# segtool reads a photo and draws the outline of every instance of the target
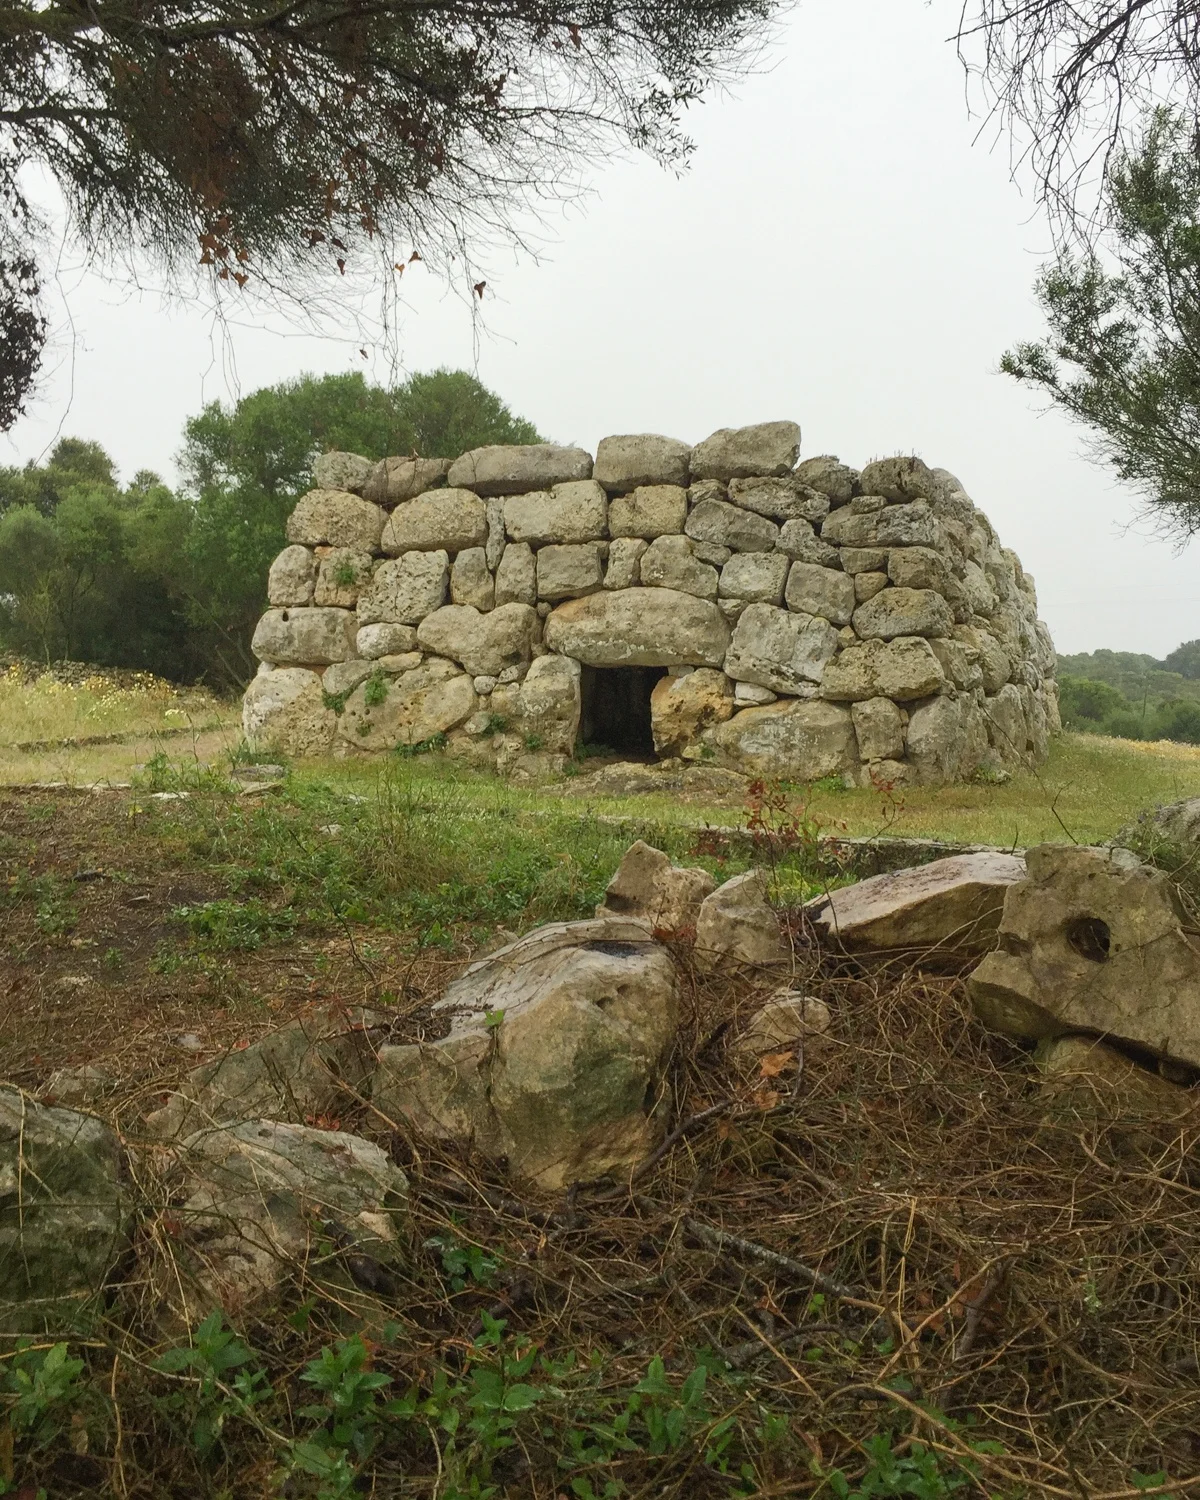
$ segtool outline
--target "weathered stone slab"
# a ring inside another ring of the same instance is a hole
[[[685,525],[686,535],[698,541],[724,546],[735,552],[773,551],[779,536],[779,527],[768,519],[724,500],[701,500],[693,506]]]
[[[942,595],[930,589],[891,587],[879,593],[853,611],[854,629],[860,638],[892,640],[898,637],[927,636],[950,636],[954,623],[953,612]]]
[[[384,623],[414,626],[445,603],[449,578],[449,560],[446,550],[407,552],[397,559],[382,562],[375,571],[371,582],[358,601],[358,619],[360,626]]]
[[[765,604],[749,604],[738,620],[725,662],[725,671],[734,680],[754,683],[785,694],[813,693],[837,647],[837,633],[827,621]]]
[[[841,626],[849,623],[855,609],[855,583],[853,578],[842,571],[798,561],[792,564],[787,580],[785,597],[789,609],[805,614],[819,616],[832,624]]]
[[[763,870],[751,870],[726,882],[704,900],[697,917],[694,956],[697,968],[702,972],[727,971],[738,968],[775,967],[789,962],[792,953],[781,931],[778,915],[769,902],[769,879]]]
[[[411,651],[416,647],[416,632],[414,626],[391,622],[379,622],[360,627],[356,639],[358,656],[369,660]]]
[[[687,490],[677,485],[660,484],[639,487],[631,493],[613,498],[609,503],[608,516],[609,533],[613,538],[628,537],[649,539],[682,532],[687,515]]]
[[[702,901],[717,888],[715,879],[702,868],[683,868],[675,866],[666,854],[638,839],[627,851],[606,889],[603,900],[596,910],[597,917],[615,916],[644,920],[654,932],[671,934],[694,928]]]
[[[459,726],[479,707],[470,674],[457,674],[451,662],[427,662],[394,678],[373,677],[353,691],[338,722],[338,736],[353,748],[370,751],[395,749],[398,745],[420,745]]]
[[[325,705],[322,679],[315,671],[299,668],[276,668],[257,676],[250,682],[243,699],[243,733],[251,745],[263,748],[275,745],[295,756],[320,755],[331,746],[336,729],[336,715]]]
[[[454,561],[450,579],[451,603],[471,606],[482,612],[491,611],[495,602],[495,582],[487,564],[486,550],[482,547],[473,547],[460,552]]]
[[[744,599],[749,603],[759,602],[778,606],[782,601],[785,582],[788,574],[789,560],[783,553],[746,552],[734,554],[722,567],[719,584],[720,597]]]
[[[643,585],[677,590],[702,599],[716,599],[718,592],[718,574],[712,566],[701,562],[693,556],[691,541],[685,535],[660,536],[648,545],[640,560],[640,580]]]
[[[311,546],[327,545],[347,547],[372,553],[378,551],[386,515],[381,508],[349,492],[333,490],[316,489],[304,494],[287,521],[286,534],[290,542]]]
[[[268,579],[268,598],[270,605],[278,607],[303,607],[313,604],[318,565],[313,552],[308,548],[294,543],[283,549],[271,564]]]
[[[523,603],[501,605],[485,615],[468,606],[447,605],[427,617],[418,627],[417,643],[424,650],[460,663],[472,677],[482,675],[498,676],[507,667],[526,665],[530,660],[537,623],[536,611]]]
[[[865,466],[859,477],[861,492],[870,495],[881,495],[891,502],[902,503],[923,499],[931,501],[940,499],[944,486],[922,460],[914,456],[897,456],[874,461]]]
[[[381,547],[386,554],[394,556],[411,550],[454,553],[469,548],[485,546],[488,535],[487,508],[478,496],[463,488],[449,488],[429,492],[399,507],[390,514],[383,529]]]
[[[804,1058],[819,1049],[832,1026],[832,1015],[827,1004],[818,997],[808,996],[799,991],[784,989],[775,993],[751,1018],[733,1044],[735,1054],[755,1058],[767,1053],[795,1050]]]
[[[851,712],[862,761],[900,760],[903,756],[905,743],[904,724],[900,710],[890,698],[878,697],[852,703]]]
[[[319,489],[362,494],[376,466],[371,460],[353,453],[335,450],[318,455],[313,464],[313,477],[315,486]]]
[[[820,455],[803,461],[795,467],[794,476],[797,481],[829,498],[834,507],[848,503],[860,491],[858,471],[840,462],[836,456]]]
[[[837,568],[841,566],[839,550],[817,536],[810,522],[798,519],[785,522],[782,526],[776,544],[780,552],[795,560],[830,568]]]
[[[545,643],[549,649],[596,667],[635,665],[662,666],[720,666],[729,643],[729,627],[714,604],[668,588],[639,588],[604,592],[558,606],[545,621]]]
[[[821,683],[821,694],[832,701],[854,701],[882,696],[901,702],[917,700],[938,692],[945,683],[944,671],[924,637],[907,637],[890,641],[872,640],[842,650],[826,667]]]
[[[494,445],[472,450],[453,462],[448,473],[448,484],[468,488],[482,496],[513,495],[548,489],[557,484],[591,478],[593,466],[592,456],[582,449],[545,444],[530,445]]]
[[[584,596],[602,588],[604,567],[597,542],[574,544],[551,544],[541,547],[536,554],[537,593],[540,599],[553,601]]]
[[[66,1109],[42,1105],[13,1087],[0,1084],[0,1332],[7,1334],[60,1334],[87,1327],[100,1314],[103,1286],[110,1271],[129,1246],[132,1223],[131,1204],[122,1183],[121,1149],[113,1130],[98,1119]]]
[[[427,491],[445,486],[451,465],[451,460],[407,457],[387,457],[374,466],[362,492],[365,498],[389,508],[417,497]]]
[[[370,554],[347,548],[333,548],[321,558],[312,602],[321,607],[354,608],[361,592],[370,585],[372,574],[372,559]]]
[[[260,618],[252,640],[252,650],[259,659],[277,665],[326,664],[344,660],[354,654],[354,640],[357,623],[354,613],[345,609],[312,607],[308,608],[269,610]]]
[[[949,956],[986,954],[995,944],[1006,894],[1027,872],[1021,856],[991,851],[947,857],[920,867],[881,874],[838,889],[807,903],[804,909],[821,941],[853,953],[927,955],[936,962]]]
[[[763,423],[736,429],[720,429],[692,449],[690,469],[692,480],[714,479],[723,481],[754,476],[781,476],[790,473],[796,463],[801,437],[800,425],[789,421]]]
[[[505,533],[512,540],[534,545],[579,543],[604,538],[607,534],[608,502],[603,488],[594,481],[589,480],[555,485],[552,490],[527,493],[506,500],[504,505]]]
[[[603,585],[606,590],[626,589],[638,585],[640,581],[640,561],[648,546],[646,540],[624,537],[614,538],[610,544],[608,561]]]
[[[1034,1041],[1078,1031],[1136,1046],[1165,1059],[1200,1068],[1200,952],[1170,879],[1126,850],[1045,844],[1026,851],[1027,878],[1008,890],[996,950],[988,954],[967,982],[979,1018],[993,1029]]]
[[[611,494],[625,493],[643,486],[687,486],[689,479],[690,444],[656,434],[613,435],[602,439],[598,447],[592,476]]]
[[[733,503],[779,522],[800,519],[806,520],[811,524],[821,522],[831,509],[828,497],[796,481],[791,475],[787,477],[734,479],[729,483],[729,499]]]
[[[496,571],[494,603],[498,607],[513,603],[535,605],[537,601],[537,579],[535,554],[527,543],[510,541],[506,545]]]
[[[665,677],[656,684],[651,695],[651,724],[655,750],[660,755],[679,755],[686,747],[696,744],[703,729],[730,718],[734,710],[732,682],[724,673],[710,668],[699,668],[681,677]]]
[[[885,505],[878,511],[858,511],[859,500],[831,513],[821,526],[821,535],[827,542],[845,547],[876,549],[897,546],[936,546],[938,538],[938,522],[925,501],[920,501],[905,505]]]
[[[703,743],[712,748],[717,764],[750,776],[806,783],[855,771],[860,763],[850,712],[841,706],[817,700],[782,699],[770,705],[741,709],[726,723],[704,732]]]

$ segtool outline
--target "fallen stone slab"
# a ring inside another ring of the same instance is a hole
[[[192,1070],[164,1106],[146,1118],[147,1132],[167,1139],[238,1120],[265,1118],[302,1124],[309,1118],[337,1116],[357,1096],[367,1091],[376,1060],[371,1018],[363,1014],[335,1010],[301,1017],[244,1048],[231,1050]]]
[[[1079,1031],[1120,1042],[1169,1061],[1200,1069],[1200,934],[1191,927],[1169,876],[1148,866],[1126,849],[1044,845],[1026,851],[1027,877],[1008,888],[995,948],[967,980],[971,999],[984,1024],[1007,1035],[1035,1041]]]
[[[832,1023],[831,1011],[823,1000],[786,987],[774,993],[751,1017],[733,1044],[735,1054],[750,1058],[795,1049],[807,1052],[818,1046],[829,1031]]]
[[[450,1035],[426,1044],[381,1047],[373,1094],[374,1107],[384,1115],[506,1161],[513,1176],[543,1190],[558,1191],[574,1182],[632,1170],[661,1140],[663,1122],[659,1104],[665,1067],[677,1026],[677,976],[671,955],[653,937],[648,924],[625,917],[607,916],[590,921],[549,924],[477,961],[452,985],[434,1009],[451,1020]]]
[[[1170,845],[1182,851],[1187,851],[1200,842],[1200,798],[1192,798],[1146,810],[1133,822],[1121,829],[1112,841],[1115,846],[1129,848],[1142,854],[1151,854]]]
[[[701,903],[716,887],[716,880],[702,868],[683,868],[675,866],[664,852],[638,839],[627,851],[606,889],[604,898],[595,911],[598,918],[609,916],[630,917],[646,921],[655,932],[675,933],[695,926]]]
[[[786,963],[791,957],[790,945],[785,941],[777,913],[769,901],[769,877],[766,871],[755,869],[735,877],[726,882],[705,899],[697,916],[694,958],[700,972],[727,972],[745,968],[772,967]]]
[[[184,1174],[178,1204],[169,1211],[169,1228],[175,1264],[170,1270],[157,1262],[148,1268],[153,1284],[175,1313],[191,1323],[218,1304],[231,1317],[269,1301],[290,1275],[318,1270],[310,1262],[321,1259],[321,1279],[386,1292],[393,1268],[403,1260],[408,1194],[406,1175],[373,1143],[347,1133],[270,1120],[248,1120],[187,1136],[175,1149],[175,1161]],[[333,1262],[330,1251],[341,1251],[345,1259]]]
[[[1093,1037],[1073,1035],[1040,1043],[1034,1058],[1041,1075],[1043,1096],[1079,1115],[1141,1116],[1154,1119],[1177,1119],[1200,1109],[1200,1092],[1175,1084]]]
[[[1027,874],[1024,858],[1015,854],[989,851],[948,857],[918,867],[879,874],[813,899],[803,907],[821,944],[858,954],[953,955],[980,955],[994,947],[1007,891]]]
[[[99,1311],[105,1282],[130,1243],[132,1212],[124,1183],[121,1147],[114,1132],[101,1120],[72,1110],[40,1104],[13,1086],[0,1086],[0,1333],[57,1334],[86,1328]]]

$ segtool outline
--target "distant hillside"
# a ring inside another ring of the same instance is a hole
[[[1146,654],[1101,649],[1094,652],[1058,656],[1058,671],[1063,722],[1070,729],[1134,739],[1154,740],[1167,739],[1200,744],[1200,641],[1186,642],[1161,661]]]

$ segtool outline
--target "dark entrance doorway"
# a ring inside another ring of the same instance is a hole
[[[655,684],[666,674],[664,668],[637,666],[614,668],[591,668],[582,668],[580,738],[584,745],[603,746],[625,755],[653,757],[654,749],[651,726],[650,697]]]

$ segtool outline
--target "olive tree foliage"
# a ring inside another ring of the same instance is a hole
[[[57,181],[84,241],[98,251],[143,257],[176,274],[200,264],[225,285],[301,289],[316,271],[344,271],[369,249],[384,253],[389,273],[398,247],[416,246],[421,257],[469,265],[472,245],[499,232],[511,236],[530,201],[567,191],[581,162],[624,141],[670,163],[689,152],[681,114],[706,86],[745,66],[779,0],[198,0],[0,0],[0,203],[9,205],[0,240],[17,241],[25,224],[17,179],[25,163],[39,163]]]
[[[1012,130],[1016,147],[1029,160],[1061,232],[1090,231],[1104,225],[1103,181],[1109,163],[1132,146],[1151,111],[1166,102],[1187,121],[1200,120],[1200,9],[1194,0],[962,0],[956,36],[967,71],[978,76],[995,115]]]
[[[1041,275],[1035,289],[1050,328],[1046,339],[1018,344],[1001,361],[1002,370],[1044,393],[1055,406],[1086,427],[1094,455],[1143,496],[1146,514],[1180,542],[1200,532],[1200,164],[1189,128],[1165,111],[1157,113],[1138,147],[1110,165],[1111,233],[1107,250],[1064,251]]]

